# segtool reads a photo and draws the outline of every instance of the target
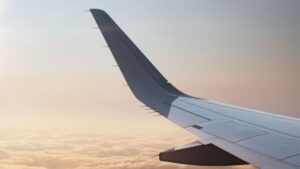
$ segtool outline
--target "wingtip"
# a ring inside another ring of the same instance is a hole
[[[106,13],[104,10],[95,8],[90,8],[89,11],[93,13],[96,12]]]

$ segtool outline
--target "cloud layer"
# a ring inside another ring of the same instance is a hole
[[[74,129],[66,131],[60,130],[43,131],[35,130],[22,131],[18,130],[10,131],[1,131],[0,146],[0,169],[148,169],[152,168],[167,169],[185,169],[200,168],[194,166],[180,165],[162,162],[153,156],[160,152],[173,147],[190,141],[192,137],[176,137],[167,134],[163,135],[152,132],[128,134],[128,133],[119,131],[105,133],[101,131],[93,130],[79,131]],[[244,167],[235,167],[238,168],[252,168],[248,166]]]

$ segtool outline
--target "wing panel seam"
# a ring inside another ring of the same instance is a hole
[[[195,104],[182,100],[181,101],[186,103],[197,107],[201,109],[209,111],[223,116],[231,118],[235,120],[243,122],[247,124],[257,126],[255,127],[260,127],[264,129],[269,130],[273,132],[279,133],[285,135],[299,139],[300,139],[300,137],[293,135],[291,135],[291,134],[276,130],[272,129],[269,128],[264,126],[258,125],[254,123],[249,122],[244,120],[238,119],[234,117],[227,115],[225,115],[216,111],[208,109],[209,108],[205,108],[201,106]]]
[[[177,106],[171,104],[164,101],[162,102],[172,107],[174,107],[178,109],[182,110],[190,114],[192,114],[199,117],[209,121],[213,121],[211,119],[204,117],[192,112]]]

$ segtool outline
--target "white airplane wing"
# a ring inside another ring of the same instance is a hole
[[[197,98],[184,94],[169,83],[110,17],[109,15],[102,10],[96,9],[90,9],[92,14],[106,41],[122,73],[135,97],[147,106],[181,127],[189,131],[200,138],[198,141],[160,153],[159,156],[160,160],[165,161],[186,164],[209,166],[225,166],[232,165],[251,164],[259,168],[266,169],[300,169],[300,120],[295,118],[281,116],[217,102],[200,98]]]

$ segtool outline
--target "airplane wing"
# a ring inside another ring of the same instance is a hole
[[[183,93],[170,84],[135,45],[111,18],[107,13],[102,10],[96,9],[90,9],[92,14],[106,41],[121,71],[135,97],[150,108],[158,112],[166,118],[199,137],[197,141],[159,153],[160,160],[165,161],[186,164],[209,166],[225,166],[232,165],[251,164],[259,168],[266,169],[300,169],[300,120],[295,118],[287,117],[226,104],[201,98],[193,97]]]

